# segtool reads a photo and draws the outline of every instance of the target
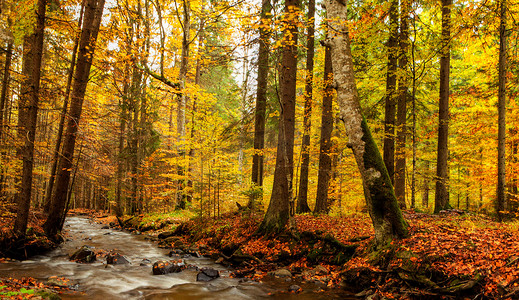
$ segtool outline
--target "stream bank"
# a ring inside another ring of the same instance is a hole
[[[215,219],[196,219],[165,226],[155,223],[152,227],[161,227],[162,229],[150,232],[150,238],[158,241],[159,245],[173,251],[192,248],[219,264],[235,269],[230,276],[265,281],[282,278],[287,281],[321,286],[323,291],[341,291],[350,296],[355,296],[361,299],[425,299],[494,298],[513,299],[519,296],[519,224],[515,222],[509,224],[497,223],[484,216],[466,213],[459,210],[449,210],[436,215],[408,211],[404,214],[410,225],[410,237],[379,249],[374,248],[369,216],[360,214],[340,217],[303,215],[295,216],[296,229],[279,235],[265,237],[254,233],[261,220],[261,216],[238,212]],[[151,225],[138,217],[120,221],[126,227],[138,233]]]
[[[112,229],[83,217],[68,217],[65,225],[66,238],[64,243],[54,250],[42,255],[37,255],[23,261],[9,261],[0,264],[0,279],[6,281],[30,277],[37,282],[49,283],[53,278],[60,278],[66,282],[65,286],[76,291],[59,291],[61,299],[216,299],[341,299],[341,296],[331,293],[319,293],[306,287],[297,294],[288,292],[295,283],[282,280],[268,280],[262,283],[252,280],[234,278],[228,268],[214,263],[213,259],[182,253],[181,261],[187,266],[180,272],[154,276],[152,270],[155,262],[170,262],[169,250],[160,248],[142,235],[131,234],[122,230]],[[97,258],[90,263],[79,263],[70,259],[71,254],[82,248],[91,249]],[[218,270],[219,277],[209,281],[196,281],[203,268]],[[107,264],[111,253],[117,253],[130,263],[114,264]]]

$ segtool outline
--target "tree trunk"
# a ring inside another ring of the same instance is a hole
[[[269,27],[271,7],[270,0],[262,0],[261,18],[261,22],[259,30],[259,47],[257,85],[254,133],[254,150],[252,170],[252,182],[255,186],[262,187],[263,183],[263,167],[265,130],[266,114],[266,104],[267,100],[266,96],[267,90],[267,82],[269,67],[268,61],[269,57]],[[255,209],[257,198],[254,192],[253,194],[249,199],[248,207],[251,209]]]
[[[186,116],[187,96],[185,92],[185,87],[187,76],[189,59],[190,33],[191,24],[190,17],[191,12],[190,1],[186,0],[183,0],[183,21],[182,26],[183,32],[182,43],[181,60],[179,73],[180,93],[178,96],[177,123],[177,135],[179,162],[185,154],[185,134]],[[177,193],[177,207],[183,209],[185,208],[185,195],[184,186],[186,181],[184,178],[180,178],[177,183],[178,190]],[[185,176],[184,168],[180,162],[178,168],[178,175],[182,177]]]
[[[299,190],[296,212],[299,213],[303,213],[310,212],[307,199],[308,195],[308,180],[310,157],[310,144],[311,124],[313,88],[314,51],[315,13],[315,0],[309,0],[308,9],[307,51],[306,70],[304,102],[304,118],[303,123],[304,131],[302,140],[301,153],[302,158],[300,175]]]
[[[396,88],[397,78],[396,73],[397,69],[398,47],[398,0],[392,0],[390,6],[389,11],[390,21],[389,36],[387,44],[387,50],[388,56],[386,80],[385,107],[384,133],[383,158],[392,183],[394,182],[395,162],[395,125],[396,103]]]
[[[449,199],[448,183],[449,179],[448,168],[448,137],[449,115],[449,84],[450,62],[450,31],[451,27],[450,12],[450,8],[452,4],[452,0],[442,0],[442,30],[441,47],[440,68],[440,84],[439,107],[439,120],[438,135],[437,158],[436,186],[435,199],[435,213],[450,208]]]
[[[278,137],[278,143],[273,185],[271,198],[268,209],[262,222],[258,230],[265,233],[282,231],[289,221],[292,207],[293,152],[294,142],[295,114],[296,88],[297,58],[297,47],[298,29],[294,15],[299,9],[299,0],[285,0],[285,7],[286,17],[284,21],[283,53],[280,76],[281,98],[281,112]]]
[[[429,171],[429,161],[425,161],[425,166],[423,174],[423,185],[422,204],[423,208],[428,208],[429,206],[429,181],[428,177]]]
[[[361,111],[359,98],[356,86],[349,38],[347,34],[348,29],[344,21],[347,19],[347,8],[346,1],[336,0],[326,0],[326,6],[329,30],[326,42],[331,47],[332,65],[337,93],[337,99],[340,110],[341,118],[345,125],[347,135],[363,180],[364,193],[369,212],[373,223],[377,245],[384,245],[395,239],[403,238],[408,235],[407,224],[400,211],[386,167]]]
[[[13,50],[13,42],[9,41],[8,43],[5,61],[4,70],[2,81],[2,88],[0,94],[0,144],[2,144],[2,149],[0,149],[0,161],[4,161],[3,157],[7,155],[7,150],[4,146],[4,120],[7,124],[7,122],[4,118],[5,114],[6,116],[7,107],[8,91],[10,79],[10,72]],[[4,196],[5,187],[6,183],[6,179],[7,167],[3,165],[0,169],[0,199]]]
[[[495,207],[499,222],[503,220],[503,213],[505,208],[506,196],[506,169],[505,158],[506,136],[506,83],[507,61],[506,19],[507,8],[506,0],[502,0],[499,2],[500,8],[500,19],[499,36],[500,40],[498,74],[498,166],[497,164],[498,172],[497,194]]]
[[[59,161],[62,138],[64,127],[66,114],[67,112],[70,94],[72,83],[75,64],[76,62],[77,50],[79,42],[79,33],[75,40],[73,51],[69,68],[66,89],[64,99],[58,130],[51,168],[50,173],[50,177],[47,186],[45,194],[44,205],[44,210],[47,214],[50,209],[51,200],[53,192],[54,184],[58,162]],[[82,3],[78,24],[78,29],[82,27],[82,23],[84,8],[84,0]]]
[[[0,94],[0,142],[3,138],[4,118],[4,112],[6,108],[8,87],[10,79],[10,72],[13,50],[13,42],[9,40],[7,48],[3,74],[2,81],[2,88]]]
[[[50,212],[44,225],[44,229],[46,233],[50,238],[54,238],[59,231],[60,223],[60,219],[65,208],[66,202],[67,191],[70,179],[75,143],[82,110],[83,102],[88,81],[93,56],[98,33],[101,21],[105,0],[87,0],[85,8],[84,24],[81,36],[75,74],[68,122],[63,143],[63,154],[58,168],[59,172],[57,177],[56,186],[56,192],[53,198]]]
[[[24,110],[24,123],[21,129],[24,140],[21,152],[23,157],[23,161],[21,183],[18,190],[17,205],[17,213],[14,225],[14,233],[18,236],[24,236],[27,228],[28,216],[31,200],[34,158],[34,144],[35,140],[38,111],[41,68],[43,49],[46,4],[46,0],[39,0],[36,5],[36,17],[34,31],[30,38],[29,54],[28,56],[31,66],[29,74],[24,74],[25,78],[23,85],[27,87],[26,94],[21,94],[21,97],[26,97],[27,100],[23,101],[27,106],[19,108]]]
[[[333,128],[333,96],[334,92],[333,87],[333,78],[331,56],[330,48],[326,45],[325,54],[324,71],[325,87],[323,97],[323,103],[321,123],[321,133],[320,144],[319,165],[316,203],[314,213],[328,213],[330,206],[328,194],[329,184],[332,173],[332,148],[331,139]]]
[[[408,35],[409,37],[408,21],[410,0],[402,0],[401,10],[399,44],[400,48],[399,63],[398,94],[397,127],[395,172],[394,181],[395,194],[401,209],[406,209],[406,145],[407,127],[406,123],[407,113],[408,85],[409,85],[408,66]]]

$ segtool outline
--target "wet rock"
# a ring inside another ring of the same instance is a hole
[[[174,260],[178,260],[183,258],[187,258],[186,257],[185,255],[181,255],[173,253],[170,253],[169,256],[170,257]]]
[[[313,271],[315,274],[316,275],[327,275],[329,272],[326,268],[320,265],[316,266],[313,270]]]
[[[199,267],[195,265],[191,264],[187,264],[185,268],[185,269],[190,270],[192,270],[199,271]]]
[[[160,232],[162,233],[158,234],[158,238],[161,239],[165,239],[171,237],[175,235],[175,232],[173,231],[166,231],[164,232]]]
[[[70,260],[76,261],[82,263],[91,263],[95,261],[96,261],[96,255],[95,253],[90,246],[84,245],[74,253],[70,256]]]
[[[120,253],[111,252],[106,256],[107,264],[116,265],[128,264],[130,263],[128,259],[122,255],[118,254]]]
[[[55,276],[52,276],[47,279],[46,285],[58,287],[67,287],[68,285],[66,279]]]
[[[146,266],[152,263],[151,262],[149,259],[142,259],[141,263],[140,261],[140,266]]]
[[[205,282],[213,280],[219,277],[220,277],[219,271],[215,269],[207,267],[203,267],[197,275],[197,281],[203,281]]]
[[[108,229],[111,227],[109,225],[105,225],[100,228],[102,229]]]
[[[168,256],[172,257],[176,256],[180,256],[186,253],[183,252],[185,251],[183,251],[179,249],[174,249],[169,252]]]
[[[291,285],[288,290],[290,292],[299,292],[303,289],[300,286],[296,285]]]
[[[269,273],[269,275],[276,277],[292,277],[292,273],[286,269],[279,269],[275,271]]]
[[[102,235],[111,235],[113,233],[109,232],[107,232]]]
[[[194,257],[199,258],[201,257],[200,253],[199,253],[197,248],[187,248],[185,252],[190,255]]]
[[[153,264],[153,268],[152,269],[153,275],[161,275],[171,273],[177,273],[182,271],[185,267],[185,262],[182,260],[173,260],[171,261],[158,261]]]

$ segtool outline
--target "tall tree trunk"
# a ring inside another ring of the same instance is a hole
[[[13,48],[13,42],[9,40],[7,48],[3,74],[2,81],[2,88],[0,94],[0,142],[3,138],[4,118],[4,112],[6,108],[8,89],[10,78],[10,71],[12,58]]]
[[[449,84],[450,62],[450,40],[451,36],[450,32],[451,28],[450,8],[452,4],[452,0],[442,0],[442,29],[441,46],[440,69],[440,84],[439,107],[439,118],[438,135],[437,158],[436,186],[435,199],[435,213],[450,208],[449,199],[448,183],[449,179],[448,168],[448,137],[449,115]]]
[[[177,123],[177,129],[178,149],[179,161],[181,161],[185,154],[185,139],[186,109],[188,98],[185,89],[188,70],[190,43],[191,15],[190,0],[183,0],[183,19],[182,26],[183,32],[182,43],[181,60],[179,73],[180,93],[178,96]],[[177,193],[177,207],[183,209],[185,208],[185,195],[184,186],[186,181],[184,178],[180,178],[177,183],[178,190]],[[178,168],[178,175],[181,177],[185,176],[184,168],[180,162]]]
[[[423,208],[428,208],[429,206],[429,181],[428,177],[429,171],[429,162],[430,161],[426,160],[423,174],[423,185],[422,204]]]
[[[21,97],[26,97],[26,107],[19,108],[23,110],[25,118],[22,130],[22,135],[24,138],[24,144],[21,150],[23,156],[23,160],[21,184],[18,189],[17,206],[17,213],[13,229],[16,236],[24,236],[27,228],[28,216],[31,200],[33,174],[34,154],[34,145],[36,133],[36,128],[38,112],[41,69],[43,50],[44,31],[46,6],[46,0],[38,0],[36,7],[36,17],[34,29],[30,39],[29,58],[29,63],[32,65],[30,74],[24,74],[25,78],[23,85],[27,87],[26,94],[22,94]]]
[[[409,44],[408,40],[409,34],[408,23],[410,0],[402,0],[401,6],[400,27],[399,44],[400,48],[399,63],[398,94],[397,124],[396,153],[394,183],[395,193],[401,209],[406,209],[406,146],[407,126],[406,122],[407,114],[408,84],[409,86],[408,63],[408,48]]]
[[[262,187],[263,183],[263,168],[265,127],[266,117],[266,104],[267,82],[269,67],[268,61],[269,57],[269,27],[271,7],[270,0],[262,0],[261,17],[261,21],[259,29],[259,47],[257,85],[254,133],[254,150],[252,170],[252,183],[257,186]],[[251,209],[255,209],[257,198],[258,196],[254,193],[249,199],[248,207]]]
[[[4,161],[4,158],[7,154],[7,150],[4,146],[4,122],[8,123],[4,116],[6,116],[8,95],[8,91],[10,79],[10,71],[12,58],[13,48],[13,41],[9,41],[8,43],[5,61],[4,67],[4,71],[2,79],[2,88],[0,94],[0,143],[2,146],[0,149],[0,161]],[[0,168],[0,199],[4,196],[5,192],[6,178],[7,167],[3,164]]]
[[[320,145],[319,164],[317,190],[316,203],[314,213],[328,213],[330,206],[328,194],[330,180],[332,173],[332,149],[331,138],[334,124],[333,119],[333,107],[332,109],[334,89],[333,88],[333,78],[331,56],[330,47],[325,46],[324,78],[325,82],[325,87],[323,97],[323,104],[321,122],[321,130]]]
[[[311,124],[313,88],[314,51],[315,47],[314,48],[315,18],[315,0],[309,0],[308,8],[307,43],[307,51],[306,70],[304,102],[304,118],[303,123],[304,131],[302,140],[301,153],[302,158],[298,198],[296,213],[303,213],[310,212],[307,199],[308,195],[308,180],[310,157],[310,144]]]
[[[75,65],[76,62],[77,50],[79,42],[79,33],[75,40],[74,46],[72,54],[69,68],[66,88],[63,105],[61,112],[61,114],[56,141],[50,173],[50,177],[47,186],[45,194],[44,205],[44,210],[47,214],[49,212],[56,174],[57,167],[60,155],[60,150],[61,146],[66,114],[67,112]],[[82,27],[82,23],[84,8],[84,0],[82,3],[78,24],[78,30]]]
[[[57,177],[56,186],[56,192],[53,198],[50,212],[44,225],[44,229],[48,237],[54,238],[59,230],[61,217],[66,204],[67,189],[69,184],[72,166],[72,160],[74,152],[77,131],[79,126],[83,103],[89,75],[102,16],[105,0],[87,0],[85,8],[84,24],[80,39],[79,48],[73,87],[69,117],[63,143],[63,154],[58,168],[59,172]]]
[[[274,181],[270,203],[264,218],[259,228],[259,232],[281,232],[290,220],[292,205],[293,155],[295,120],[296,83],[297,63],[297,47],[298,35],[297,18],[294,18],[294,14],[298,13],[300,5],[300,0],[285,0],[285,8],[283,46],[283,53],[280,76],[281,98],[281,114],[279,127],[277,152],[274,176]]]
[[[348,29],[345,22],[347,18],[347,1],[339,0],[325,0],[329,29],[326,43],[331,47],[332,65],[337,93],[337,100],[340,110],[341,117],[345,125],[346,131],[363,181],[364,193],[369,212],[373,223],[377,245],[384,245],[395,239],[403,238],[408,235],[407,224],[400,211],[386,167],[361,111],[359,98],[356,86],[349,38],[347,33]]]
[[[506,83],[507,61],[506,18],[507,9],[506,0],[502,0],[499,2],[500,8],[500,17],[499,38],[500,38],[498,74],[498,166],[497,164],[498,172],[497,195],[495,207],[499,222],[503,220],[503,213],[505,208],[506,196],[506,171],[505,158],[506,136]]]
[[[396,103],[397,64],[398,60],[398,0],[391,0],[389,11],[390,22],[389,35],[387,46],[388,59],[387,66],[386,82],[385,103],[384,137],[383,152],[383,158],[392,183],[394,182],[395,162],[395,125]]]

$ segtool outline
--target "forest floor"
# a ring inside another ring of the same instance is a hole
[[[378,299],[382,298],[409,299],[486,299],[519,299],[519,222],[497,223],[486,217],[452,210],[435,215],[407,211],[404,214],[410,226],[410,237],[393,243],[382,249],[373,249],[373,229],[368,214],[355,214],[335,217],[329,216],[297,215],[294,219],[293,229],[279,235],[263,236],[255,233],[262,219],[260,215],[248,213],[229,214],[216,219],[194,219],[187,221],[159,215],[128,219],[123,225],[156,237],[162,247],[183,251],[198,251],[202,254],[211,257],[217,262],[235,269],[234,276],[260,281],[273,277],[300,283],[313,283],[325,290],[340,286],[361,298]],[[104,222],[111,221],[113,226],[115,220],[107,217]]]
[[[202,220],[191,213],[187,214],[179,212],[128,217],[120,220],[106,214],[97,214],[96,221],[116,227],[121,225],[137,234],[146,234],[150,239],[158,241],[159,247],[208,256],[223,265],[234,269],[234,276],[255,281],[278,280],[306,286],[313,285],[324,291],[340,287],[360,298],[373,299],[465,299],[519,299],[519,222],[497,223],[486,217],[454,210],[437,215],[432,215],[408,211],[404,214],[410,226],[410,237],[393,243],[382,249],[373,249],[373,232],[370,217],[366,214],[355,214],[340,216],[325,216],[299,215],[294,218],[293,229],[272,237],[255,234],[262,217],[258,214],[242,212]],[[56,289],[56,285],[34,281],[30,278],[16,279],[4,278],[0,280],[0,298],[22,299],[29,298],[33,290]],[[42,244],[47,242],[41,231],[42,219],[40,214],[32,214],[30,224],[33,233],[27,244]],[[13,216],[0,216],[2,240],[8,238]],[[0,252],[0,263],[9,261],[4,252]]]

